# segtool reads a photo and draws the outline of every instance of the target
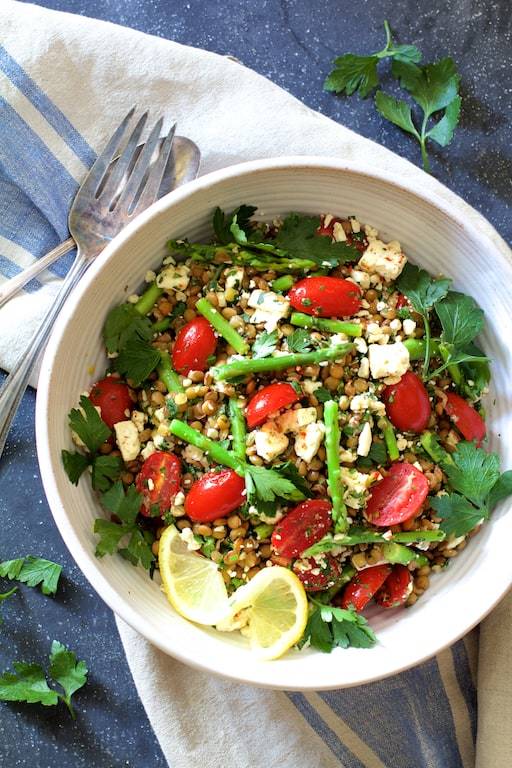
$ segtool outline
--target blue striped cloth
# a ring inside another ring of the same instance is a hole
[[[475,676],[478,639],[475,631],[425,664],[384,681],[342,691],[311,693],[289,693],[288,698],[313,731],[320,737],[340,766],[347,768],[473,768],[476,731],[476,699]],[[0,48],[0,280],[8,279],[67,237],[67,214],[81,176],[94,160],[96,153],[44,89],[5,48]],[[27,285],[25,296],[31,299],[46,289],[69,268],[71,255],[51,268],[48,276]],[[301,766],[300,756],[295,755],[293,762],[280,764]],[[0,355],[6,346],[5,335],[1,332]]]

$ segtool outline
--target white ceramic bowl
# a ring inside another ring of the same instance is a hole
[[[370,619],[380,642],[371,650],[337,649],[331,656],[311,650],[289,652],[283,659],[260,663],[252,657],[246,641],[235,633],[222,633],[190,624],[174,612],[157,585],[144,572],[116,556],[94,557],[93,519],[102,513],[86,477],[74,488],[61,468],[60,449],[72,447],[66,416],[79,397],[104,372],[106,361],[101,342],[101,330],[107,311],[141,286],[145,272],[161,264],[167,238],[185,236],[193,240],[208,238],[213,207],[230,210],[242,202],[258,205],[258,215],[268,220],[291,211],[353,215],[379,229],[384,239],[398,239],[411,260],[433,273],[443,272],[454,279],[455,287],[475,297],[486,312],[487,324],[482,343],[493,361],[493,380],[488,402],[490,449],[499,451],[504,468],[512,467],[512,441],[499,438],[512,432],[511,382],[512,376],[510,290],[512,283],[512,266],[502,241],[485,225],[485,235],[458,213],[458,208],[363,167],[324,158],[283,158],[246,163],[210,174],[168,195],[140,216],[109,245],[88,272],[60,315],[43,363],[37,400],[37,445],[44,486],[57,525],[73,557],[99,595],[124,620],[162,650],[191,665],[236,679],[270,687],[289,689],[328,689],[360,684],[392,674],[423,661],[467,632],[499,601],[511,583],[512,561],[510,554],[510,504],[502,503],[491,521],[444,573],[432,579],[432,586],[411,610],[374,611]]]

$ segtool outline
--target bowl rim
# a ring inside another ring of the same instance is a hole
[[[153,637],[131,602],[123,596],[95,564],[94,557],[80,541],[62,503],[53,470],[47,418],[47,407],[52,381],[53,363],[68,321],[82,297],[107,262],[121,251],[134,234],[151,223],[154,218],[199,191],[211,188],[222,182],[261,172],[298,169],[322,172],[346,172],[384,182],[426,202],[453,221],[464,231],[468,225],[459,207],[465,207],[481,220],[481,228],[472,227],[472,237],[485,243],[485,248],[497,250],[512,267],[512,254],[506,243],[487,220],[455,194],[437,182],[432,190],[429,185],[421,186],[421,178],[405,179],[392,172],[380,169],[369,169],[362,161],[342,160],[336,157],[299,155],[260,159],[236,164],[206,174],[173,191],[155,203],[126,226],[106,247],[86,272],[61,311],[47,346],[42,363],[38,384],[36,404],[36,445],[43,486],[56,525],[72,557],[93,588],[114,613],[159,649],[196,669],[236,681],[248,683],[261,687],[291,690],[329,690],[356,686],[383,679],[402,672],[426,661],[464,636],[496,606],[509,590],[512,581],[503,579],[499,585],[494,585],[493,598],[483,607],[469,612],[468,621],[462,629],[455,629],[427,652],[423,651],[413,658],[401,663],[393,656],[390,667],[377,674],[363,674],[357,679],[346,683],[316,684],[283,682],[280,675],[269,674],[266,680],[261,680],[261,675],[251,673],[250,666],[239,672],[232,672],[214,658],[205,663]]]

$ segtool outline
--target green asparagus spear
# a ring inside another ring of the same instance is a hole
[[[195,446],[205,452],[213,462],[224,465],[233,469],[240,475],[244,477],[245,471],[244,465],[236,455],[222,447],[219,443],[211,440],[198,431],[191,427],[186,423],[177,419],[173,419],[170,423],[169,428],[169,432],[182,440]]]
[[[342,533],[348,528],[346,505],[343,500],[343,488],[341,480],[340,461],[340,431],[338,419],[339,407],[337,402],[330,400],[324,404],[325,440],[327,471],[327,481],[332,504],[332,515],[335,531]]]
[[[393,427],[387,418],[381,417],[378,423],[379,428],[382,430],[389,458],[392,462],[398,460],[399,456],[399,451],[395,434]]]
[[[168,391],[174,393],[183,392],[184,390],[179,377],[172,367],[170,357],[168,352],[164,350],[160,350],[161,362],[157,369],[157,371],[159,378],[166,386]]]
[[[245,354],[249,351],[249,346],[246,342],[215,307],[212,306],[206,298],[201,298],[196,303],[196,308],[211,324],[215,329],[238,354]]]
[[[237,398],[233,397],[229,401],[229,414],[231,422],[232,448],[234,453],[241,461],[245,461],[246,453],[246,424],[242,409]]]
[[[283,292],[290,289],[293,285],[295,281],[292,275],[283,275],[271,282],[271,287],[273,291]]]
[[[314,328],[323,331],[335,333],[343,333],[348,336],[359,337],[362,335],[362,326],[358,323],[335,320],[314,317],[303,313],[292,313],[290,320],[290,324],[306,328]]]
[[[323,361],[341,359],[354,348],[352,343],[319,349],[312,352],[290,354],[277,357],[239,360],[212,368],[211,372],[216,380],[224,380],[240,376],[245,376],[253,373],[270,372],[300,366],[312,365]]]
[[[155,282],[152,282],[135,304],[135,309],[142,315],[146,315],[150,313],[159,297],[163,294],[163,289],[159,288]]]

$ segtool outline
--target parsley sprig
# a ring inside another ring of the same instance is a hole
[[[24,557],[6,561],[0,563],[0,576],[10,580],[15,580],[25,584],[30,587],[40,586],[41,592],[46,595],[55,595],[57,590],[59,580],[62,570],[62,566],[46,559],[29,555]]]
[[[88,456],[78,452],[71,452],[64,449],[61,453],[64,468],[71,482],[77,486],[80,477],[89,466],[92,470],[92,484],[94,489],[104,493],[114,481],[118,479],[122,471],[122,462],[119,456],[102,455],[98,453],[99,448],[111,435],[111,430],[103,421],[88,397],[80,396],[80,409],[71,409],[68,418],[70,428],[81,440],[89,452]]]
[[[447,482],[454,492],[431,498],[431,505],[443,520],[440,527],[447,535],[451,534],[456,537],[465,535],[483,520],[487,520],[499,501],[512,494],[512,470],[501,473],[499,456],[494,453],[488,453],[471,442],[461,441],[453,454],[440,457],[441,466],[447,477]]]
[[[360,648],[370,648],[376,643],[376,637],[365,618],[352,609],[344,609],[330,605],[324,604],[318,600],[309,597],[313,609],[310,613],[304,634],[299,644],[301,648],[309,641],[311,646],[323,652],[328,653],[336,647],[346,648],[350,646]]]
[[[101,499],[102,506],[118,518],[119,522],[114,522],[101,518],[95,519],[94,530],[100,537],[96,547],[96,556],[100,557],[117,552],[136,566],[140,562],[144,568],[151,569],[155,558],[152,552],[151,546],[154,540],[153,534],[146,530],[142,530],[137,524],[137,518],[142,502],[142,496],[136,490],[133,484],[128,487],[125,492],[121,481],[117,481],[109,490],[102,494]]]
[[[264,331],[257,336],[252,346],[252,354],[253,358],[263,358],[271,356],[276,348],[278,341],[278,332],[276,330],[269,333]]]
[[[54,640],[51,645],[48,674],[51,680],[61,687],[61,691],[49,686],[47,676],[42,666],[37,663],[13,662],[14,672],[7,671],[0,675],[0,700],[24,702],[31,704],[39,703],[45,706],[56,706],[60,700],[66,705],[72,717],[75,718],[75,713],[72,705],[71,698],[87,681],[88,669],[84,661],[77,661],[76,655],[60,642]]]

